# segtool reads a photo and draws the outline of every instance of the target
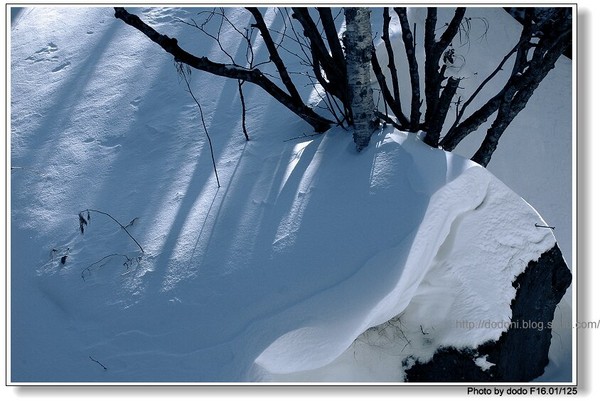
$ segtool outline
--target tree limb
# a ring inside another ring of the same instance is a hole
[[[284,63],[279,54],[276,46],[266,25],[263,17],[257,7],[247,7],[246,9],[252,14],[256,22],[253,26],[257,27],[264,41],[269,53],[270,59],[275,65],[283,83],[291,96],[291,97],[301,102],[301,97],[291,79]]]
[[[428,7],[425,28],[425,51],[426,55],[425,64],[425,81],[426,113],[425,118],[426,124],[432,120],[432,116],[436,114],[440,95],[441,86],[444,76],[445,66],[440,67],[440,58],[457,33],[461,22],[466,12],[466,7],[458,7],[451,21],[441,36],[439,41],[435,41],[435,32],[437,21],[437,9],[433,7]]]
[[[335,58],[330,54],[320,33],[307,8],[299,7],[292,7],[293,12],[292,17],[298,21],[302,26],[304,36],[309,39],[311,50],[313,68],[316,76],[320,83],[334,96],[341,100],[348,116],[351,116],[351,111],[350,100],[347,93],[347,75],[344,59]],[[321,67],[323,72],[324,71],[326,78],[321,74]],[[323,85],[323,81],[328,83]]]
[[[344,53],[342,48],[341,43],[338,37],[337,30],[335,26],[335,22],[331,12],[331,8],[327,7],[319,7],[317,8],[324,29],[329,47],[331,51],[331,54],[334,60],[344,60]],[[341,67],[345,70],[345,63],[341,63]]]
[[[559,19],[563,22],[562,26],[553,28],[540,38],[531,60],[527,61],[526,57],[518,58],[515,62],[520,64],[513,71],[504,87],[493,97],[488,100],[483,106],[457,125],[440,141],[444,149],[450,151],[454,149],[459,142],[485,122],[492,114],[500,109],[507,102],[511,102],[515,105],[520,102],[528,100],[531,95],[525,97],[525,94],[533,91],[546,76],[562,53],[569,46],[572,27],[566,15]],[[504,132],[498,128],[501,122],[497,122],[493,130],[489,131],[484,140],[489,144],[481,144],[488,149],[495,149],[493,142],[500,138],[497,132]],[[530,40],[533,32],[525,26],[517,47],[521,49],[528,49]],[[484,164],[488,164],[483,156],[484,151],[480,150],[478,156],[473,158]],[[508,110],[501,114],[508,117]],[[544,51],[537,51],[541,47]],[[513,110],[517,109],[516,105]]]
[[[395,63],[394,53],[389,34],[389,24],[391,20],[388,7],[385,7],[383,11],[383,26],[382,39],[384,43],[387,53],[388,57],[388,68],[390,72],[392,83],[394,101],[397,103],[396,107],[402,115],[402,110],[400,93],[398,75]]]
[[[136,15],[131,14],[121,7],[115,7],[115,17],[122,20],[129,25],[137,29],[175,58],[176,62],[182,62],[196,69],[224,77],[243,80],[258,85],[278,101],[310,124],[318,132],[323,132],[331,126],[332,122],[319,115],[306,105],[286,93],[271,81],[257,68],[249,69],[229,64],[230,65],[213,62],[206,57],[197,57],[182,49],[178,44],[177,40],[161,34],[145,23]]]
[[[436,115],[434,116],[432,124],[430,124],[429,129],[425,138],[424,142],[433,147],[437,147],[439,142],[440,134],[448,112],[452,99],[456,93],[460,80],[451,76],[441,94]]]
[[[373,53],[371,59],[371,64],[375,75],[383,95],[385,103],[388,105],[398,120],[400,125],[406,130],[409,126],[409,122],[407,118],[403,113],[398,102],[394,98],[389,89],[384,76],[376,54],[373,48]]]
[[[483,142],[478,150],[472,158],[472,160],[486,167],[491,159],[491,157],[496,148],[500,138],[508,126],[514,119],[520,111],[524,109],[535,90],[553,67],[556,61],[566,49],[570,43],[565,36],[570,32],[570,28],[564,32],[559,32],[556,41],[549,39],[550,44],[544,43],[542,44],[548,48],[547,52],[534,63],[533,60],[530,66],[525,73],[524,84],[517,90],[513,96],[505,96],[502,100],[496,118],[487,132]]]
[[[420,111],[421,104],[420,95],[420,90],[418,65],[416,57],[413,37],[408,20],[406,8],[397,7],[395,10],[398,15],[400,21],[402,32],[402,37],[408,61],[412,95],[411,100],[410,130],[414,132],[418,130],[419,122],[421,114]]]

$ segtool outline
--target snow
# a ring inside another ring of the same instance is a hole
[[[541,219],[528,205],[485,170],[458,157],[450,157],[461,167],[451,166],[456,170],[464,169],[457,178],[446,182],[432,194],[427,202],[428,206],[411,244],[402,243],[377,255],[363,267],[370,277],[383,266],[398,273],[397,283],[369,310],[362,324],[349,333],[346,325],[350,319],[343,319],[343,328],[309,326],[286,334],[269,347],[256,361],[271,373],[291,373],[310,369],[332,362],[339,354],[339,348],[355,353],[351,346],[355,338],[369,328],[385,323],[400,313],[398,321],[402,326],[420,329],[421,333],[404,333],[404,342],[392,337],[391,342],[396,349],[391,353],[398,361],[414,355],[426,362],[440,346],[475,347],[489,340],[497,340],[510,322],[510,303],[516,292],[511,281],[522,272],[528,260],[537,259],[536,253],[551,246],[555,240],[549,230],[531,229]],[[419,153],[404,141],[398,141],[415,159],[427,161],[427,168],[433,170],[435,157]],[[375,368],[380,359],[373,359],[369,368]],[[487,320],[504,324],[478,324]],[[465,322],[473,323],[477,327],[465,327]],[[441,151],[434,151],[442,156],[450,155]],[[337,376],[336,381],[350,380]],[[276,377],[293,381],[293,377]],[[447,170],[444,162],[439,170]],[[430,172],[430,177],[437,175],[435,170]],[[416,174],[404,168],[411,176]],[[337,332],[348,336],[344,339]],[[515,220],[523,223],[515,226]],[[402,380],[401,375],[393,380]],[[385,346],[378,342],[377,347]]]
[[[485,371],[495,365],[496,364],[490,363],[492,362],[487,361],[487,355],[486,355],[475,358],[475,362],[476,364],[481,367],[481,369]]]
[[[426,146],[415,135],[382,128],[359,155],[348,132],[338,128],[314,137],[309,127],[250,84],[244,85],[251,141],[245,142],[241,128],[241,110],[236,83],[193,71],[191,84],[202,105],[213,144],[222,187],[217,189],[209,151],[196,106],[177,75],[170,57],[140,34],[113,17],[110,8],[37,8],[25,9],[13,23],[10,37],[11,156],[10,382],[220,382],[265,381],[395,382],[403,380],[405,357],[426,361],[439,346],[475,346],[500,335],[499,327],[468,329],[456,322],[509,321],[513,278],[556,241],[552,231],[534,226],[547,223],[529,204],[486,170],[459,156]],[[218,54],[214,42],[194,40],[198,32],[176,21],[194,15],[194,10],[177,8],[133,9],[162,32],[181,37],[180,44],[203,54]],[[143,253],[119,226],[108,217],[92,211],[84,234],[80,234],[77,213],[89,209],[106,212],[128,227],[130,233],[143,247]],[[248,26],[249,14],[232,8],[227,16],[238,26]],[[245,49],[232,41],[230,53],[243,58]],[[304,98],[315,97],[309,88],[303,88]],[[270,12],[268,22],[278,24],[277,16]],[[257,60],[266,50],[256,47]]]

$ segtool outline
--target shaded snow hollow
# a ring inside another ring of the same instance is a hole
[[[534,227],[544,222],[534,209],[483,168],[463,158],[424,145],[416,136],[386,129],[376,133],[369,147],[357,155],[349,132],[337,128],[321,136],[305,137],[308,127],[253,86],[245,87],[251,142],[243,141],[236,83],[193,72],[192,87],[200,93],[215,151],[222,187],[216,187],[206,141],[200,126],[197,108],[179,82],[170,58],[143,36],[113,18],[111,8],[34,8],[25,10],[11,30],[11,381],[106,382],[231,382],[251,380],[311,381],[402,381],[407,356],[427,361],[438,346],[474,346],[500,336],[500,326],[470,328],[470,323],[509,321],[514,277],[556,242],[550,230]],[[185,32],[176,18],[194,17],[196,10],[162,8],[133,10],[168,34],[181,37],[180,42],[212,57],[219,50]],[[94,212],[83,236],[79,231],[77,213],[88,208],[104,211],[121,221],[144,248],[144,255],[115,222]],[[251,23],[248,13],[232,10],[231,19],[239,28]],[[277,28],[277,16],[269,9],[265,18]],[[256,57],[267,54],[257,45]]]

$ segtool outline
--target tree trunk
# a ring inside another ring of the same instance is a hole
[[[375,108],[372,89],[370,83],[370,63],[373,50],[370,17],[370,10],[366,8],[353,8],[345,8],[346,30],[344,37],[344,42],[346,50],[346,60],[348,79],[348,91],[350,95],[352,112],[354,119],[354,141],[359,152],[368,145],[377,120],[375,113]]]

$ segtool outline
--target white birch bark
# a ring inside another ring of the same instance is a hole
[[[370,63],[373,45],[370,18],[370,10],[367,8],[345,7],[346,30],[344,37],[349,93],[351,97],[351,106],[353,118],[354,141],[359,152],[368,145],[375,126],[376,119],[372,88],[370,84],[371,73],[370,68]]]

